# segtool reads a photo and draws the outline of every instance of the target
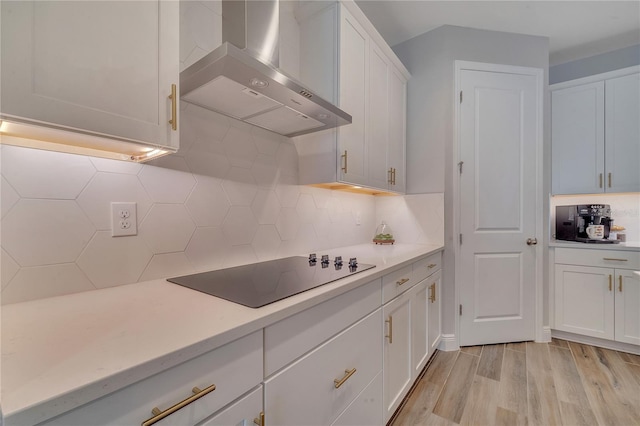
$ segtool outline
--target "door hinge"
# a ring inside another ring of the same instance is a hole
[[[463,93],[464,92],[460,91],[460,95],[459,102],[462,103],[463,101]]]
[[[465,162],[461,161],[459,163],[458,161],[459,173],[462,174],[463,167],[463,163]]]
[[[462,316],[462,304],[460,304],[459,307],[459,315]]]
[[[459,237],[459,242],[460,246],[462,244],[463,240],[462,234],[460,232]]]

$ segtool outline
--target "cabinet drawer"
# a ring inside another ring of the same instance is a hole
[[[268,419],[266,424],[299,426],[306,425],[327,425],[332,423],[351,403],[382,369],[382,338],[380,333],[382,320],[380,309],[373,313],[272,377],[265,382],[265,411]],[[340,387],[336,388],[336,381],[345,380]],[[347,371],[355,371],[348,379]]]
[[[262,411],[262,386],[259,387],[247,395],[243,397],[211,418],[203,422],[198,424],[198,426],[226,426],[249,425],[253,424],[254,419],[259,418]]]
[[[441,268],[441,252],[439,252],[417,261],[413,263],[413,277],[416,283],[426,278]]]
[[[614,268],[629,269],[640,269],[640,252],[611,250],[578,249],[566,248],[555,248],[555,263]]]
[[[155,425],[192,425],[206,418],[260,383],[262,379],[262,330],[249,335],[174,367],[48,421],[44,425],[76,426],[97,425],[138,425],[153,416],[151,410],[156,407],[163,411],[192,395],[193,386],[204,389],[215,383],[216,389],[160,421]]]
[[[382,379],[383,375],[381,371],[370,384],[364,389],[341,415],[335,421],[331,426],[360,426],[364,425],[371,426],[382,426],[383,422],[382,413]]]
[[[363,285],[346,293],[329,300],[265,328],[265,378],[320,344],[338,333],[376,309],[380,306],[381,296],[381,285],[379,279]]]
[[[385,275],[382,279],[383,304],[391,300],[411,287],[418,282],[413,277],[413,265],[409,265],[403,268]]]

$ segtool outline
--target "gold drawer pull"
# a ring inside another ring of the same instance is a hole
[[[430,293],[429,300],[432,302],[430,303],[434,303],[436,299],[436,287],[435,289],[436,283],[433,283],[429,288],[430,289]]]
[[[168,97],[171,101],[171,120],[168,121],[171,124],[172,130],[177,131],[177,89],[176,84],[171,84],[171,93]]]
[[[608,187],[611,188],[612,186],[612,174],[610,171],[608,174]]]
[[[603,175],[601,172],[599,175],[599,188],[602,188],[603,186]]]
[[[392,344],[392,337],[393,327],[392,320],[392,316],[390,315],[388,320],[385,320],[385,322],[389,324],[389,334],[384,337],[387,337],[389,339],[389,343]]]
[[[628,261],[628,259],[614,258],[603,258],[603,260],[608,261],[622,261],[620,262]]]
[[[260,412],[259,418],[254,418],[253,422],[257,425],[260,426],[265,426],[265,414],[264,412]]]
[[[166,410],[162,411],[157,407],[152,408],[152,413],[154,416],[143,422],[141,426],[150,426],[188,405],[193,402],[201,398],[216,389],[216,385],[214,383],[208,387],[202,390],[197,387],[192,388],[193,395],[174,405]]]
[[[341,379],[334,379],[334,385],[336,389],[340,387],[356,372],[356,368],[354,368],[350,370],[345,370],[345,376]]]
[[[429,269],[431,269],[437,266],[437,264],[430,264],[426,267]]]
[[[403,278],[396,282],[397,285],[400,286],[404,284],[410,280],[409,278]]]
[[[610,275],[608,276],[609,280],[607,281],[609,281],[608,286],[610,293],[612,290],[612,275]]]
[[[619,275],[619,292],[622,292],[623,290],[623,276],[621,275]]]

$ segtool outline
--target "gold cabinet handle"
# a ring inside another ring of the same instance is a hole
[[[202,390],[197,387],[192,388],[193,395],[165,410],[161,411],[157,406],[152,409],[152,413],[154,416],[143,422],[141,426],[150,426],[188,405],[193,402],[201,398],[216,389],[216,385],[214,383],[208,387]]]
[[[264,412],[260,412],[259,418],[254,418],[253,422],[257,425],[260,426],[265,426],[265,414]]]
[[[609,275],[609,290],[611,293],[612,289],[612,275]]]
[[[168,97],[171,101],[171,120],[168,120],[172,127],[172,130],[176,131],[177,129],[177,88],[176,84],[172,84],[171,87],[171,93]]]
[[[392,178],[393,176],[392,183],[394,185],[396,185],[396,170],[394,167],[392,170]]]
[[[387,321],[386,319],[385,322],[389,324],[389,334],[384,337],[387,337],[389,339],[389,343],[392,344],[393,340],[393,327],[392,316],[390,315]]]
[[[429,269],[431,269],[437,266],[437,264],[430,264],[426,267]]]
[[[430,291],[430,293],[429,300],[432,302],[430,303],[434,303],[436,299],[436,283],[434,283],[429,287]]]
[[[628,259],[614,258],[603,258],[603,260],[608,261],[622,261],[620,262],[628,261]]]
[[[403,278],[396,282],[397,285],[400,286],[404,284],[410,280],[409,278]]]
[[[388,173],[388,184],[392,185],[393,183],[393,168],[389,168]]]
[[[344,165],[341,169],[346,175],[347,171],[348,159],[348,155],[347,150],[345,150],[343,155],[340,156],[344,159]]]
[[[623,290],[623,276],[621,275],[619,275],[619,292],[622,292]]]
[[[356,368],[354,368],[350,370],[345,370],[345,376],[341,379],[334,379],[334,385],[336,389],[340,387],[356,372]]]
[[[608,174],[608,187],[611,188],[612,186],[612,174],[610,171]]]
[[[603,186],[603,175],[601,172],[599,175],[599,188],[602,188]]]

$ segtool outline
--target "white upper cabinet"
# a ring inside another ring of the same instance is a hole
[[[605,85],[605,170],[607,174],[607,181],[606,192],[636,192],[640,190],[640,72],[630,75],[606,80]]]
[[[179,3],[163,1],[116,2],[112,1],[17,1],[2,3],[2,112],[4,119],[128,141],[137,141],[175,151],[179,143],[178,133],[169,122],[172,118],[172,112],[177,115],[177,92],[174,100],[170,99],[173,84],[179,83]]]
[[[301,46],[300,79],[321,96],[334,103],[352,116],[352,123],[330,131],[320,132],[295,138],[300,160],[300,184],[356,185],[375,190],[405,192],[405,162],[406,86],[409,74],[386,43],[354,3],[347,2],[301,2],[304,18],[300,20]]]
[[[552,193],[557,194],[570,194],[616,192],[633,192],[640,191],[640,169],[637,162],[640,157],[640,84],[639,66],[622,70],[555,85],[552,91]]]

